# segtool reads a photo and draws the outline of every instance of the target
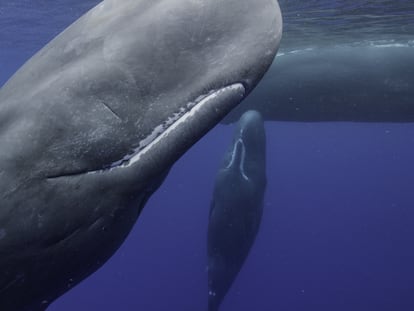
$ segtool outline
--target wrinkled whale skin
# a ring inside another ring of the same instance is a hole
[[[131,229],[146,201],[161,183],[175,161],[244,98],[260,80],[272,62],[280,42],[282,22],[277,2],[273,0],[153,0],[105,0],[71,25],[24,64],[0,90],[0,229],[0,311],[43,310],[54,300],[99,268],[119,247]]]

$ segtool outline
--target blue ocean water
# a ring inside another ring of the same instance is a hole
[[[414,184],[414,124],[304,123],[270,122],[266,124],[268,145],[268,186],[261,229],[247,261],[220,310],[287,310],[323,311],[414,310],[412,295],[414,288],[414,192],[412,188]],[[143,310],[150,311],[173,310],[207,310],[206,235],[208,214],[215,174],[232,135],[233,127],[219,125],[179,160],[162,186],[151,198],[126,242],[104,267],[52,304],[49,310]],[[410,42],[414,33],[414,2],[408,1],[280,1],[285,15],[286,35],[281,48],[302,48],[309,44],[328,44],[333,40],[350,43],[362,40],[383,40],[395,42]],[[30,56],[97,1],[61,0],[52,2],[44,0],[0,1],[0,86]]]

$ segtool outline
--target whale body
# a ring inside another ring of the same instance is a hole
[[[241,117],[237,125],[233,141],[224,158],[222,166],[217,174],[211,206],[209,219],[207,248],[208,258],[208,311],[217,311],[243,265],[257,235],[262,217],[263,205],[263,200],[266,184],[266,143],[264,123],[260,114],[255,111],[247,111]]]
[[[414,54],[414,46],[407,44],[393,44],[372,44],[325,46],[281,53],[259,86],[249,95],[247,99],[226,118],[225,122],[236,122],[242,113],[250,109],[255,109],[261,112],[265,120],[274,121],[290,121],[311,122],[334,121],[367,122],[414,122]]]
[[[99,268],[119,247],[129,232],[148,198],[159,186],[175,161],[244,98],[258,82],[271,64],[278,47],[281,35],[281,16],[277,2],[273,0],[211,0],[205,1],[183,0],[105,0],[76,21],[25,63],[0,91],[0,311],[43,310],[54,300]]]

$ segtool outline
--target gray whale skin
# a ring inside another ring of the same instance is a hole
[[[152,0],[106,0],[84,15],[31,58],[0,90],[0,311],[43,310],[54,300],[96,270],[115,252],[129,232],[148,198],[158,187],[175,161],[244,98],[259,81],[272,62],[281,38],[281,16],[276,0]]]
[[[293,51],[289,53],[280,53],[262,81],[246,100],[225,118],[225,123],[236,122],[244,111],[251,109],[255,109],[261,112],[265,120],[278,121],[295,121],[310,122],[333,121],[368,122],[414,122],[414,47],[406,44],[362,44],[355,46],[329,46]]]
[[[216,179],[209,217],[207,249],[208,257],[208,311],[217,311],[221,303],[234,281],[243,265],[258,232],[262,216],[263,206],[263,200],[266,184],[266,142],[264,122],[260,114],[255,111],[247,111],[241,117],[237,125],[233,141],[224,158],[223,164],[218,173]]]

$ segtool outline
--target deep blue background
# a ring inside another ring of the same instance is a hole
[[[413,293],[414,289],[414,191],[414,124],[372,124],[332,123],[316,124],[275,122],[266,124],[268,144],[268,186],[261,229],[247,261],[220,310],[259,310],[263,311],[286,310],[324,311],[371,310],[414,311]],[[218,126],[197,144],[175,165],[166,181],[149,201],[127,241],[109,262],[100,270],[53,304],[50,311],[95,310],[135,310],[156,311],[171,310],[190,311],[207,310],[206,236],[208,211],[215,175],[225,149],[230,142],[233,128],[229,126]],[[0,49],[0,85],[46,40],[35,38],[26,47]]]
[[[315,124],[293,123],[268,123],[267,127],[268,145],[268,184],[263,221],[257,240],[245,265],[223,305],[221,310],[401,310],[414,310],[412,294],[414,288],[413,250],[414,234],[413,186],[414,125],[348,124],[335,123]],[[53,305],[52,310],[206,310],[207,296],[205,247],[208,209],[216,170],[232,134],[232,127],[219,126],[196,145],[177,163],[164,184],[148,203],[134,230],[119,252],[98,272]]]

